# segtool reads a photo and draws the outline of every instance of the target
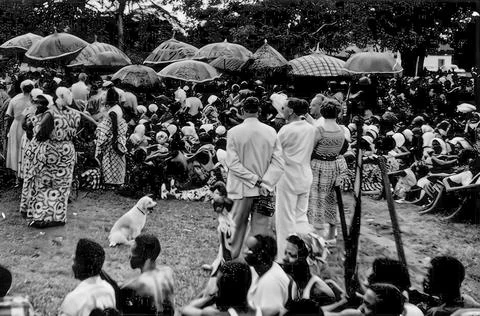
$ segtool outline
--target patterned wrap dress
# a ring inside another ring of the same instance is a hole
[[[322,126],[318,126],[320,137],[314,149],[312,156],[311,164],[313,176],[313,181],[310,191],[307,215],[310,223],[316,228],[321,228],[324,223],[336,224],[336,215],[337,211],[336,198],[334,187],[347,168],[346,164],[344,159],[340,159],[339,154],[343,146],[345,139],[344,130],[340,127],[335,131],[327,131]]]
[[[60,110],[54,105],[46,112],[52,115],[54,124],[53,129],[46,141],[38,142],[32,156],[28,170],[26,174],[26,184],[27,188],[22,191],[22,199],[21,210],[27,210],[27,212],[34,221],[55,222],[66,222],[67,209],[76,158],[74,146],[72,141],[76,134],[80,121],[80,115],[68,108]]]
[[[104,184],[115,185],[120,185],[124,184],[126,173],[126,154],[121,155],[114,150],[112,140],[112,122],[110,116],[106,116],[97,127],[96,134],[97,139],[96,142],[96,153],[101,156],[101,166],[103,182]],[[122,112],[120,107],[116,105],[109,111],[114,111],[117,115],[118,131],[118,135],[117,139],[118,143],[118,148],[125,153],[127,152],[126,147],[128,125],[123,118]]]

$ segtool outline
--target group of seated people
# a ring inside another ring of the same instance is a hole
[[[175,310],[174,281],[174,272],[171,267],[158,265],[157,261],[161,248],[158,238],[148,234],[142,234],[136,238],[131,250],[130,265],[132,269],[140,269],[141,275],[119,286],[103,269],[106,253],[99,244],[90,239],[80,239],[77,244],[72,268],[76,279],[81,281],[74,290],[66,295],[59,309],[59,315],[72,316],[107,315],[173,315],[177,312],[185,316],[216,315],[301,315],[360,316],[365,315],[446,316],[467,308],[480,308],[480,304],[471,297],[460,292],[466,269],[458,259],[448,256],[439,256],[432,259],[423,283],[423,293],[412,288],[407,267],[398,261],[390,258],[376,258],[372,264],[371,272],[365,280],[359,279],[355,297],[347,297],[344,290],[333,280],[324,280],[313,272],[311,247],[297,235],[289,236],[284,258],[281,262],[277,262],[277,248],[275,238],[264,235],[252,236],[248,238],[242,259],[224,262],[213,272],[204,290],[190,303],[179,309]],[[32,306],[25,298],[7,295],[12,282],[12,275],[8,269],[0,266],[0,315],[34,315]]]

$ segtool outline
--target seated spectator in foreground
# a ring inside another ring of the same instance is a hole
[[[245,261],[252,267],[252,283],[248,292],[248,303],[251,308],[255,310],[260,309],[263,316],[276,315],[285,313],[285,306],[288,301],[296,299],[296,285],[277,263],[274,261],[277,254],[277,247],[275,239],[272,237],[258,234],[254,237],[249,237],[246,242],[247,250],[245,254]]]
[[[95,309],[103,310],[116,307],[115,293],[113,287],[108,283],[100,278],[100,274],[105,258],[105,253],[102,247],[97,243],[88,239],[80,239],[77,244],[74,261],[72,268],[75,278],[81,281],[74,290],[67,295],[61,305],[59,315],[72,316],[88,316]]]
[[[33,316],[34,312],[33,308],[29,301],[25,298],[20,296],[7,296],[12,284],[12,275],[10,271],[6,268],[0,265],[0,315],[5,316],[13,315],[18,316]]]
[[[311,299],[320,306],[331,304],[335,302],[335,295],[331,288],[317,275],[313,275],[310,271],[310,267],[307,261],[308,251],[306,244],[301,238],[295,235],[287,236],[287,241],[283,266],[284,271],[293,278],[298,288],[298,296],[304,299]]]
[[[247,295],[252,279],[252,274],[248,265],[244,263],[233,261],[229,261],[222,265],[219,270],[217,276],[217,292],[214,296],[204,297],[195,300],[181,310],[181,314],[185,316],[217,315],[227,312],[234,316],[233,312],[244,315],[248,314],[253,315],[256,313],[248,306]]]
[[[432,259],[431,264],[424,282],[424,289],[427,294],[439,297],[442,304],[438,306],[429,309],[426,314],[428,316],[449,316],[459,309],[464,308],[479,308],[480,304],[478,303],[470,296],[461,294],[461,286],[465,276],[465,269],[462,263],[456,258],[449,256],[439,256]]]
[[[140,269],[142,273],[138,277],[128,282],[122,286],[122,299],[121,308],[124,315],[174,315],[174,284],[173,271],[170,267],[157,265],[156,261],[161,251],[160,243],[157,237],[149,234],[141,234],[136,238],[131,250],[130,264],[133,269]]]
[[[416,306],[408,302],[408,291],[411,285],[408,272],[408,268],[399,261],[388,258],[376,258],[372,265],[372,273],[368,277],[368,284],[384,283],[393,285],[399,289],[405,297],[406,300],[404,304],[404,316],[423,316],[423,312]]]
[[[404,297],[398,288],[389,284],[379,283],[370,285],[363,296],[363,302],[358,309],[346,309],[338,313],[335,313],[324,310],[324,315],[327,316],[398,316],[403,315],[404,309]]]

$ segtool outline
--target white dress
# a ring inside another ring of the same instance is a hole
[[[18,164],[21,158],[21,143],[24,132],[23,128],[21,123],[24,117],[24,111],[30,104],[30,96],[26,96],[22,94],[17,94],[10,102],[8,106],[6,114],[14,118],[13,122],[11,126],[7,135],[8,141],[7,148],[6,167],[14,171],[18,171]]]

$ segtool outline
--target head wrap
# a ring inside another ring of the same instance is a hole
[[[441,148],[442,149],[440,154],[447,154],[447,147],[445,141],[444,141],[440,138],[435,138],[431,140],[431,145],[433,148],[433,143],[434,141],[438,142]]]
[[[56,96],[61,99],[62,99],[69,105],[72,103],[73,99],[72,93],[71,92],[68,88],[64,87],[58,87],[56,90]]]
[[[38,88],[34,88],[30,93],[30,94],[32,98],[32,100],[35,100],[38,96],[43,94],[43,91],[42,90]]]
[[[147,108],[145,106],[141,105],[140,104],[137,108],[137,112],[141,114],[143,114],[147,112]]]
[[[430,126],[426,124],[423,124],[421,128],[423,133],[432,132],[435,130]]]
[[[214,103],[214,102],[218,100],[218,97],[214,95],[211,95],[207,100],[207,101],[209,105]]]
[[[144,136],[145,134],[146,129],[144,125],[142,124],[140,124],[135,127],[134,134],[136,134],[140,136]]]
[[[213,130],[214,129],[214,125],[212,124],[204,124],[200,126],[200,129],[202,129],[206,132],[208,133],[209,132]]]
[[[218,136],[221,136],[225,134],[226,132],[226,128],[223,126],[221,125],[217,127],[215,131]]]
[[[399,133],[396,133],[392,135],[392,136],[395,141],[396,145],[396,147],[402,147],[405,143],[405,136],[403,134]]]
[[[405,129],[402,133],[405,137],[405,138],[407,141],[412,142],[413,138],[413,132],[409,129]]]
[[[155,113],[158,109],[158,106],[155,104],[151,104],[148,106],[148,110],[153,113],[154,111]]]

